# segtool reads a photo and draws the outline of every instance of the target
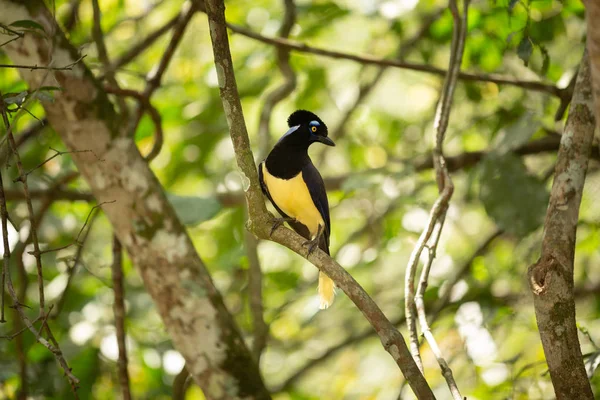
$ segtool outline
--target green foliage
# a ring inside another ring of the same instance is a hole
[[[452,299],[432,324],[433,332],[465,397],[485,399],[544,399],[553,397],[523,271],[538,257],[549,186],[539,178],[555,164],[556,150],[523,157],[511,151],[558,129],[553,118],[560,101],[551,95],[504,84],[461,80],[457,88],[444,150],[447,157],[460,160],[476,155],[483,159],[451,171],[456,187],[425,296],[427,312],[432,312],[450,288],[448,284],[494,228],[507,231],[469,265],[452,291]],[[359,101],[332,149],[313,146],[309,153],[326,179],[339,177],[339,189],[329,191],[332,223],[331,251],[393,320],[403,312],[404,268],[438,193],[434,174],[429,167],[415,172],[415,165],[429,158],[433,141],[433,117],[441,86],[440,76],[388,67],[371,92]],[[196,15],[192,21],[151,102],[161,114],[164,133],[163,151],[150,165],[162,185],[245,339],[252,343],[253,324],[248,295],[248,257],[244,243],[244,204],[220,204],[220,193],[242,191],[222,106],[205,15]],[[463,72],[498,75],[564,87],[576,69],[584,49],[584,6],[580,0],[542,1],[502,0],[470,3]],[[78,245],[43,255],[44,281],[49,304],[57,304],[69,275],[73,273],[60,314],[48,322],[80,383],[79,397],[93,399],[120,399],[116,367],[109,339],[114,336],[110,263],[112,227],[100,213],[84,246],[80,263],[72,270]],[[271,336],[261,360],[262,374],[268,386],[273,388],[332,347],[372,329],[340,290],[331,309],[319,312],[316,297],[317,270],[304,259],[269,241],[259,242],[265,312]],[[405,61],[447,69],[453,21],[445,1],[398,2],[322,1],[297,2],[297,21],[290,38],[310,45],[355,54],[391,59],[421,26],[422,17],[438,9],[445,10],[406,55]],[[378,340],[355,340],[309,370],[290,388],[273,396],[278,400],[339,399],[396,399],[404,380]],[[293,50],[289,60],[299,83],[292,95],[275,106],[270,123],[271,144],[287,130],[286,117],[298,107],[317,112],[333,132],[359,95],[359,85],[370,82],[380,68]],[[176,364],[169,360],[173,346],[140,275],[127,257],[124,265],[129,365],[134,399],[171,399]],[[283,82],[274,47],[231,32],[230,39],[239,90],[253,149],[258,148],[257,126],[266,94]],[[130,0],[100,0],[102,23],[110,60],[115,61],[181,10],[182,2],[138,2]],[[593,162],[586,187],[575,259],[575,288],[596,287],[600,272],[597,164]],[[28,365],[29,397],[56,399],[71,398],[70,389],[52,355],[24,331],[22,353]],[[56,200],[41,220],[38,232],[43,248],[57,248],[73,243],[93,203]],[[282,1],[259,0],[250,2],[227,2],[228,21],[269,37],[276,37],[284,11]],[[38,118],[45,116],[40,102],[60,96],[60,81],[51,78],[35,92],[28,88],[15,69],[0,68],[0,92],[11,109],[24,106]],[[144,91],[146,75],[158,65],[173,35],[171,30],[117,72],[116,78],[122,88]],[[66,36],[79,48],[94,75],[104,74],[91,36],[92,15],[90,2],[82,2],[76,24]],[[21,145],[20,154],[25,170],[33,169],[65,146],[49,125]],[[20,384],[20,354],[15,341],[0,340],[0,397],[15,398]],[[47,190],[58,180],[77,169],[66,153],[37,169],[27,177],[31,191]],[[24,251],[22,268],[13,256],[10,268],[12,281],[22,288],[22,273],[29,282],[24,299],[30,317],[37,317],[37,276],[32,258]],[[577,318],[597,343],[600,302],[594,296],[579,297]],[[20,236],[17,250],[24,247],[29,225],[27,208],[21,200],[11,198],[7,207]],[[22,190],[14,159],[5,157],[5,142],[0,143],[4,187],[11,193]],[[134,137],[144,155],[154,143],[155,125],[144,115]],[[426,376],[440,399],[449,394],[425,345]],[[25,19],[7,27],[19,33],[46,35],[41,25]],[[597,368],[598,350],[585,338],[581,346],[589,369]],[[71,0],[56,1],[57,18],[63,23],[69,18]],[[1,336],[18,330],[9,302]],[[464,333],[470,329],[491,335],[491,343],[470,342]],[[77,178],[61,189],[73,192],[90,192],[83,178]],[[489,364],[475,364],[472,348],[490,350]],[[17,138],[34,119],[25,112],[13,128]],[[186,399],[204,399],[200,390],[192,383]],[[457,317],[464,306],[470,307],[469,325]],[[600,394],[600,380],[597,370],[590,380]],[[45,198],[36,198],[32,204],[39,215]],[[11,62],[0,50],[0,64]],[[401,398],[411,398],[407,386]]]
[[[202,197],[180,196],[172,194],[168,194],[169,201],[173,206],[180,220],[187,226],[193,226],[212,218],[222,209],[221,204],[217,198],[213,197]]]
[[[519,237],[523,237],[540,226],[545,215],[545,208],[548,203],[549,195],[543,182],[528,173],[524,163],[521,159],[511,154],[507,154],[500,156],[487,156],[480,165],[481,171],[480,198],[485,207],[487,213],[492,217],[499,227]]]

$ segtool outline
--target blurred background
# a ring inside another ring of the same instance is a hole
[[[582,1],[476,0],[469,7],[467,40],[462,68],[476,77],[458,83],[445,144],[455,188],[425,298],[433,332],[463,393],[470,399],[548,399],[554,396],[537,328],[526,276],[527,267],[537,260],[555,159],[576,72],[584,50],[585,27]],[[313,146],[309,153],[327,182],[332,221],[331,254],[347,269],[404,334],[404,272],[410,255],[438,193],[429,155],[434,141],[433,116],[444,76],[434,73],[374,65],[302,51],[289,52],[289,66],[296,77],[296,88],[267,114],[267,129],[259,129],[260,117],[269,95],[285,81],[278,64],[278,48],[241,33],[230,33],[233,60],[252,147],[258,158],[287,130],[286,117],[297,108],[312,110],[324,120],[337,147]],[[242,187],[222,107],[205,13],[197,12],[189,24],[171,62],[151,100],[161,115],[165,145],[150,165],[170,197],[241,330],[250,342],[253,328],[248,296],[248,245]],[[317,269],[299,256],[272,242],[259,242],[258,254],[263,276],[264,317],[269,327],[268,344],[259,364],[266,383],[278,400],[339,399],[413,399],[412,391],[360,312],[340,291],[331,309],[319,311],[316,289]],[[116,368],[118,353],[112,310],[111,256],[112,230],[102,213],[92,214],[80,238],[82,245],[43,255],[46,301],[55,305],[49,323],[80,383],[80,398],[107,399],[120,398]],[[412,64],[447,69],[453,22],[445,1],[429,0],[294,0],[296,16],[288,37],[319,48],[386,59],[401,57]],[[182,1],[101,0],[102,26],[110,59],[117,63],[116,78],[121,87],[144,91],[147,75],[158,65],[171,39],[172,20],[189,5]],[[183,357],[175,351],[137,271],[125,260],[126,327],[131,383],[134,399],[165,399],[184,386]],[[600,360],[600,316],[600,202],[598,151],[591,162],[581,209],[576,251],[575,280],[580,340],[595,391],[600,393],[600,378],[592,373]],[[95,203],[68,154],[50,160],[27,177],[31,189],[55,194],[37,197],[34,203],[42,248],[56,248],[74,242]],[[70,399],[70,389],[52,355],[27,332],[0,343],[0,398],[16,398],[25,375],[29,398]],[[11,182],[19,173],[10,161],[6,182],[12,224],[9,231],[15,284],[29,305],[37,302],[36,268],[29,241],[30,227],[20,185]],[[55,2],[56,17],[95,75],[104,73],[92,35],[92,2],[75,0]],[[286,9],[282,0],[227,1],[226,17],[231,24],[266,37],[279,37]],[[65,147],[51,127],[36,120],[45,118],[40,104],[27,107],[33,116],[20,117],[15,132],[25,138],[19,150],[26,170],[32,169]],[[426,377],[439,399],[451,398],[434,357],[425,343],[422,348]],[[153,148],[155,126],[145,115],[135,133],[142,154]],[[0,68],[0,91],[18,93],[26,89],[16,70]],[[20,329],[10,308],[0,333],[6,336]],[[132,48],[163,28],[161,33],[133,58],[122,61]],[[204,399],[200,389],[192,383],[179,398]],[[486,74],[503,75],[510,84],[492,83]],[[543,82],[532,90],[518,80]],[[0,63],[10,63],[0,49]]]

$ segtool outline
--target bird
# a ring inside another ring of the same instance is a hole
[[[289,116],[287,121],[289,129],[278,141],[265,159],[259,164],[258,173],[262,191],[271,202],[282,218],[276,218],[271,231],[271,235],[276,228],[286,222],[299,234],[307,240],[302,244],[308,247],[309,256],[317,247],[329,255],[329,250],[331,226],[328,200],[325,186],[322,177],[308,155],[308,149],[310,145],[317,142],[329,146],[335,146],[334,142],[329,138],[327,125],[314,113],[306,110],[297,110]],[[335,294],[335,284],[324,272],[319,271],[318,292],[320,300],[320,309],[326,309],[332,304]]]

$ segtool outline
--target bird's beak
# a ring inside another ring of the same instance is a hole
[[[330,138],[323,136],[318,136],[316,134],[314,140],[329,146],[335,146],[335,144]]]

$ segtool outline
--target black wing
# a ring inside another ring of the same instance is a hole
[[[290,217],[279,208],[272,198],[270,194],[267,186],[264,180],[262,169],[263,162],[259,164],[258,170],[259,180],[261,187],[262,191],[267,197],[271,203],[282,217],[290,219]],[[304,225],[299,222],[293,221],[288,221],[288,224],[299,234],[306,239],[310,241],[311,236],[308,228]],[[328,237],[327,239],[327,247],[328,245]]]
[[[311,162],[302,169],[302,174],[304,181],[308,188],[312,199],[315,205],[319,211],[325,223],[324,231],[321,242],[319,243],[319,247],[328,254],[329,254],[330,221],[329,206],[325,186],[322,177],[314,165]]]

